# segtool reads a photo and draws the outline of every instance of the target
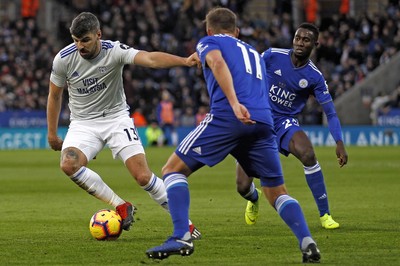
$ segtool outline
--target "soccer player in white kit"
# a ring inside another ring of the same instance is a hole
[[[167,68],[177,66],[192,66],[196,64],[196,60],[192,56],[185,58],[161,52],[149,52],[138,50],[116,41],[101,40],[102,35],[99,21],[96,16],[88,12],[82,12],[72,22],[70,32],[74,42],[63,49],[55,56],[50,79],[50,84],[47,107],[48,139],[51,148],[56,151],[61,150],[60,168],[67,175],[79,186],[95,197],[115,207],[123,220],[123,230],[129,230],[134,220],[135,207],[118,196],[101,178],[97,173],[87,167],[88,163],[107,145],[111,149],[113,157],[121,159],[137,182],[158,204],[168,210],[167,197],[163,181],[154,174],[149,168],[146,160],[145,153],[133,120],[129,115],[129,109],[124,91],[122,74],[124,65],[131,64],[154,68]],[[67,83],[69,98],[69,107],[71,112],[69,128],[64,141],[57,135],[58,124],[62,101],[63,89]],[[198,230],[192,225],[193,238],[200,237]]]

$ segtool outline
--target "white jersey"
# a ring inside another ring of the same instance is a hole
[[[67,83],[69,96],[69,106],[71,113],[71,120],[75,119],[80,120],[87,120],[104,116],[117,116],[123,114],[128,113],[129,107],[126,102],[126,97],[124,92],[122,72],[125,64],[132,64],[134,58],[139,51],[117,41],[109,41],[101,40],[101,51],[95,58],[88,60],[83,58],[79,53],[74,43],[67,46],[58,53],[54,59],[50,80],[57,86],[63,88]]]

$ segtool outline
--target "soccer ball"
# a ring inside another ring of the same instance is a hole
[[[117,239],[120,235],[122,231],[122,219],[120,215],[113,210],[103,209],[98,211],[91,217],[89,226],[90,232],[93,237],[98,240],[113,240]]]

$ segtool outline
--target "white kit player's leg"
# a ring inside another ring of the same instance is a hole
[[[70,177],[72,181],[73,181],[79,186],[90,194],[103,201],[115,207],[126,202],[113,192],[113,191],[101,178],[97,173],[86,167],[82,166],[75,174]]]
[[[152,199],[156,202],[167,211],[169,211],[168,206],[167,199],[167,195],[165,187],[163,181],[153,173],[151,179],[150,177],[149,183],[144,186],[140,186],[148,193]]]

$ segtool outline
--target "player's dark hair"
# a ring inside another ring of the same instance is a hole
[[[306,29],[312,32],[313,32],[314,38],[315,36],[315,41],[318,41],[319,35],[319,30],[314,24],[306,22],[302,23],[298,28],[298,29],[301,28]]]
[[[235,32],[237,26],[236,25],[237,19],[236,14],[229,9],[227,8],[219,7],[215,7],[208,12],[205,19],[205,24],[206,22],[207,27],[211,28],[215,31],[220,32]]]
[[[89,12],[82,12],[73,20],[71,25],[70,30],[71,35],[78,37],[76,38],[81,38],[81,37],[90,32],[98,32],[96,31],[100,29],[100,23],[97,17],[93,14]]]

